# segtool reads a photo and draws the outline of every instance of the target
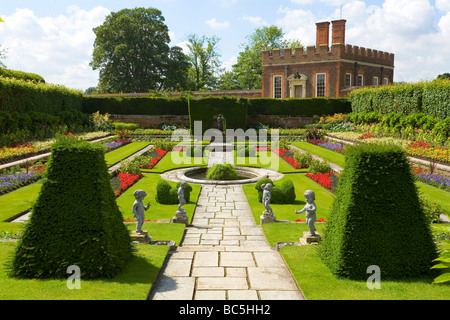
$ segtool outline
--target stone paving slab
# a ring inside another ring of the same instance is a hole
[[[241,186],[234,185],[220,186],[207,185],[202,187],[197,207],[192,220],[192,225],[186,227],[185,236],[179,247],[168,256],[168,260],[160,278],[155,284],[150,299],[155,300],[163,299],[204,300],[262,300],[271,299],[294,300],[305,299],[279,252],[270,247],[260,225],[256,225],[251,211]]]

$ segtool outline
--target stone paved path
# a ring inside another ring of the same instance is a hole
[[[263,233],[261,226],[256,225],[250,208],[241,185],[203,185],[201,191],[191,225],[187,227],[184,239],[178,248],[169,254],[169,258],[160,278],[154,286],[149,299],[154,300],[285,300],[296,300],[305,299],[279,253],[270,247]]]

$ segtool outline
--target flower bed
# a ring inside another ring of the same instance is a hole
[[[415,175],[416,179],[421,182],[428,184],[447,191],[450,191],[450,178],[440,175],[430,174],[424,173],[423,172]]]
[[[296,169],[306,168],[309,166],[303,166],[298,163],[296,159],[291,156],[289,156],[293,153],[291,152],[286,149],[273,149],[273,152],[290,164],[292,167]]]
[[[114,190],[114,193],[116,197],[118,197],[141,178],[144,176],[141,174],[132,174],[120,172],[118,175],[118,177],[120,184],[119,188]]]
[[[115,139],[115,140],[111,142],[106,142],[102,144],[107,148],[105,148],[105,152],[108,152],[123,146],[132,142],[128,139]]]
[[[158,155],[157,157],[153,157],[145,164],[141,164],[138,166],[142,169],[151,169],[167,154],[168,150],[164,150],[156,148],[152,151],[155,151]],[[180,149],[179,151],[181,151]]]
[[[326,219],[320,218],[314,221],[317,223],[325,223],[328,221],[324,220]],[[304,223],[306,223],[306,220],[298,219],[296,219],[295,222]]]
[[[326,189],[333,190],[333,177],[331,176],[335,175],[333,171],[326,173],[315,173],[317,174],[306,173],[306,176],[310,178],[321,185],[322,186],[326,188]]]

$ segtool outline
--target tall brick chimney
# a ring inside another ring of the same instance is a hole
[[[345,44],[345,28],[346,20],[343,19],[339,20],[332,21],[332,44]]]
[[[316,45],[317,49],[320,45],[326,45],[328,48],[329,44],[329,28],[330,22],[318,22],[320,23],[316,23],[316,31],[317,29],[316,38]]]

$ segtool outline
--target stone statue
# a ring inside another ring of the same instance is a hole
[[[182,207],[186,204],[186,201],[184,197],[184,192],[187,185],[187,181],[182,181],[179,186],[177,193],[178,199],[179,200],[178,209],[175,216],[172,220],[175,223],[183,223],[187,225],[188,225],[189,218],[187,217],[186,212]]]
[[[261,187],[263,191],[262,198],[262,203],[264,204],[265,210],[262,216],[260,216],[261,222],[261,224],[268,223],[276,221],[276,217],[274,216],[272,208],[270,207],[271,195],[271,191],[273,187],[274,186],[270,183],[266,183],[268,184],[262,184]]]
[[[261,187],[263,190],[262,200],[265,208],[265,211],[269,213],[273,214],[273,211],[271,207],[270,208],[271,192],[273,185],[270,183],[266,183],[268,184],[262,184]]]
[[[314,236],[316,230],[314,224],[316,220],[316,212],[315,195],[314,191],[310,190],[306,190],[304,194],[307,203],[302,210],[299,211],[295,210],[295,214],[300,214],[306,211],[306,222],[309,228],[309,235]]]
[[[178,205],[178,209],[177,213],[184,213],[185,215],[186,211],[181,207],[184,206],[186,203],[186,201],[184,197],[184,192],[188,182],[184,181],[182,182],[181,182],[177,192],[179,203]]]
[[[300,79],[301,77],[298,71],[297,71],[295,75],[294,79]]]
[[[139,234],[143,234],[142,227],[143,224],[145,219],[145,211],[149,210],[150,205],[149,201],[146,207],[145,205],[144,207],[143,200],[147,195],[145,191],[139,189],[134,192],[135,199],[136,199],[132,207],[132,211],[137,223],[136,229],[136,233]]]
[[[223,130],[223,118],[222,114],[219,114],[217,120],[218,130],[222,132]]]

